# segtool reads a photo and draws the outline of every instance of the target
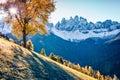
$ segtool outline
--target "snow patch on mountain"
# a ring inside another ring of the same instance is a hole
[[[48,31],[55,34],[56,35],[64,39],[65,40],[73,41],[77,41],[84,40],[88,38],[100,38],[104,39],[109,38],[109,39],[113,37],[119,33],[120,33],[120,23],[116,22],[118,21],[107,20],[103,22],[99,21],[95,23],[91,22],[87,22],[87,19],[86,19],[82,17],[75,16],[73,19],[71,16],[69,20],[67,20],[64,18],[60,21],[54,25],[52,24],[54,23],[48,23],[47,26]]]
[[[96,38],[94,37],[105,38],[103,39],[110,37],[111,37],[119,33],[120,31],[120,29],[114,30],[115,31],[106,32],[108,31],[104,32],[98,33],[93,32],[93,30],[88,30],[88,34],[87,32],[86,34],[78,31],[78,30],[73,32],[65,31],[60,31],[54,28],[53,27],[52,31],[54,34],[64,39],[65,40],[75,41],[76,40],[84,40],[88,38]],[[101,29],[101,31],[102,31],[102,30]]]

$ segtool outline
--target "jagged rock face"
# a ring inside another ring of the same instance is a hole
[[[80,31],[83,30],[87,30],[100,29],[104,29],[102,28],[106,29],[111,30],[117,29],[120,29],[120,23],[110,20],[105,20],[107,21],[101,22],[99,21],[95,23],[91,22],[88,22],[87,19],[86,19],[82,17],[75,16],[73,19],[71,16],[69,20],[67,20],[64,18],[59,22],[55,24],[55,28],[59,30],[69,31],[73,31],[80,30]],[[111,28],[111,26],[113,27],[113,26],[117,28]]]
[[[78,41],[84,40],[86,39],[95,37],[93,38],[100,38],[104,39],[108,38],[112,38],[120,32],[120,23],[116,22],[118,21],[107,20],[103,22],[99,21],[95,23],[91,22],[88,22],[87,19],[86,19],[82,17],[75,16],[74,18],[72,17],[71,16],[69,20],[68,18],[68,20],[64,18],[61,21],[57,22],[54,26],[53,23],[47,23],[47,27],[48,31],[53,33],[58,36],[64,39],[64,40],[75,41],[73,42]]]

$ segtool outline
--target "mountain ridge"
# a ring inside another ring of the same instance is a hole
[[[87,19],[86,19],[82,17],[75,16],[74,18],[70,17],[71,18],[67,20],[64,18],[60,21],[54,25],[53,23],[47,23],[47,28],[49,32],[53,33],[58,36],[66,40],[73,41],[79,41],[84,40],[91,37],[91,38],[94,37],[106,38],[111,37],[117,35],[120,31],[120,23],[116,21],[109,20],[103,21],[104,22],[99,21],[95,23],[91,22],[88,22]]]

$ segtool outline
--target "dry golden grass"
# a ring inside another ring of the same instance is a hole
[[[39,54],[39,56],[36,52],[32,52],[34,53],[40,57],[41,58],[45,60],[55,64],[59,66],[66,71],[71,75],[75,76],[80,79],[85,80],[98,80],[94,78],[82,73],[75,70],[66,66],[59,63],[49,58]]]
[[[32,80],[63,80],[97,80],[93,78],[77,71],[65,66],[54,61],[47,57],[41,55],[35,52],[31,52],[28,50],[12,42],[10,42],[4,39],[0,38],[0,80],[25,80],[23,79]]]
[[[28,67],[29,67],[29,64],[28,63],[23,61],[25,58],[26,57],[28,56],[28,51],[25,49],[20,47],[20,46],[13,43],[9,42],[4,39],[0,38],[0,72],[1,76],[0,74],[0,79],[4,78],[7,79],[21,79],[27,76],[25,74],[31,73],[30,72],[30,71]],[[18,59],[21,57],[23,59]],[[22,69],[22,70],[19,69],[23,68]]]

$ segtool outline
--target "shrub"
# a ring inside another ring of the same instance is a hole
[[[26,48],[33,51],[34,49],[33,45],[31,40],[28,40],[27,43]]]

